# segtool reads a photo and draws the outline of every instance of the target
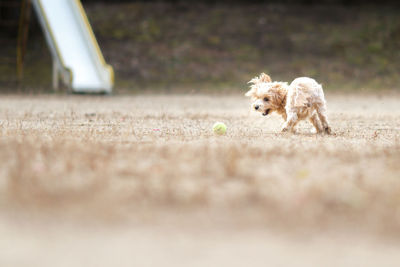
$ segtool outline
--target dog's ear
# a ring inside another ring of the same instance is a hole
[[[255,77],[248,82],[248,84],[254,84],[250,86],[250,90],[245,94],[245,96],[252,97],[256,92],[256,88],[255,86],[258,82],[259,84],[259,77],[255,76],[257,77]]]
[[[261,82],[270,83],[271,81],[271,80],[270,76],[264,73],[261,73],[259,77],[255,77],[248,82],[250,84],[254,84],[252,85],[251,85],[251,89],[244,95],[247,96],[253,96],[255,95],[257,90],[255,85]]]
[[[268,83],[272,81],[269,75],[265,74],[266,73],[261,73],[259,77],[259,81],[261,82],[265,82]]]
[[[287,90],[284,87],[288,85],[285,83],[278,83],[271,86],[269,91],[271,95],[271,100],[269,100],[277,105],[280,105],[284,100],[285,99],[287,94]]]
[[[257,77],[257,76],[250,80],[248,83],[256,84],[262,82],[263,82],[267,83],[272,82],[272,81],[269,75],[265,74],[266,73],[261,73],[259,77]]]
[[[260,81],[259,77],[255,76],[257,77],[255,77],[248,82],[248,84],[256,84]]]
[[[246,92],[245,96],[250,97],[251,97],[255,94],[256,90],[256,89],[252,87],[248,92]]]

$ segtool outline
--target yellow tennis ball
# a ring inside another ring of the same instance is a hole
[[[221,122],[216,122],[213,126],[213,132],[216,134],[220,135],[224,135],[226,132],[227,128],[225,124]]]

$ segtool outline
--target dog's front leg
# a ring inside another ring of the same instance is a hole
[[[294,130],[295,132],[294,127],[297,123],[298,119],[297,113],[293,112],[288,114],[287,119],[284,124],[282,128],[282,132],[289,132],[287,131],[294,132]]]

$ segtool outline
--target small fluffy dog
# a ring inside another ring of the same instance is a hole
[[[325,133],[330,134],[331,130],[326,113],[326,103],[322,87],[314,79],[306,77],[297,78],[289,85],[285,82],[272,82],[270,76],[264,73],[248,82],[251,84],[249,91],[244,95],[252,98],[252,108],[261,113],[265,116],[275,111],[283,117],[285,121],[282,130],[284,132],[288,131],[295,132],[295,125],[301,120],[309,119],[318,133]]]

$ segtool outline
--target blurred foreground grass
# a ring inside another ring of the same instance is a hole
[[[327,94],[329,116],[334,134],[329,136],[310,134],[311,125],[305,121],[298,125],[298,134],[283,134],[279,132],[282,119],[275,115],[264,117],[248,111],[248,100],[241,96],[217,96],[163,95],[102,97],[54,96],[3,96],[0,101],[0,218],[18,222],[42,219],[96,223],[107,222],[126,223],[135,222],[196,221],[199,217],[213,225],[241,225],[246,228],[255,225],[264,228],[288,231],[304,231],[317,232],[321,229],[355,229],[400,240],[400,149],[399,94],[381,96],[350,96],[346,94]],[[228,127],[227,135],[217,137],[211,132],[214,121],[224,121]]]

